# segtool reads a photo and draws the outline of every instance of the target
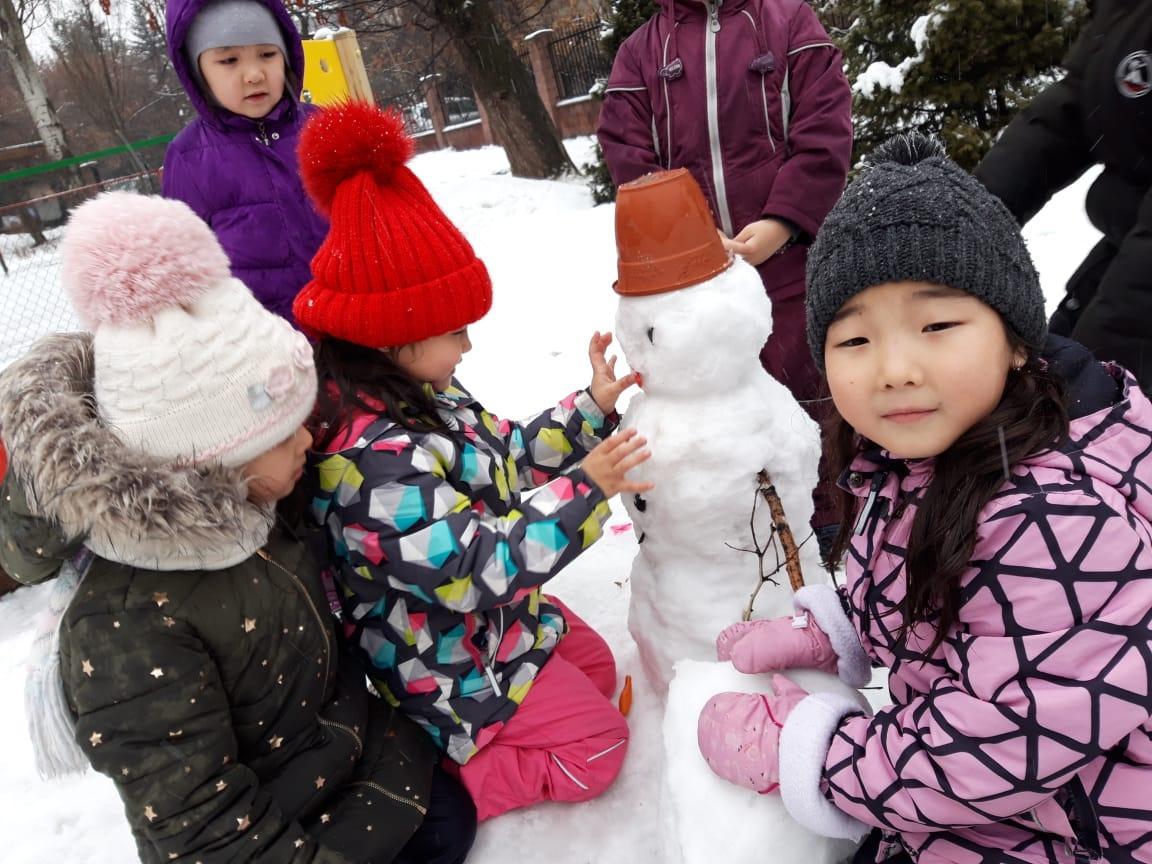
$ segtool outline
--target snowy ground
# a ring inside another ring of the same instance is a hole
[[[412,165],[487,263],[495,284],[494,310],[471,330],[475,351],[465,358],[460,377],[488,407],[505,416],[526,416],[588,381],[586,346],[593,329],[611,329],[615,309],[613,207],[593,208],[583,183],[528,181],[510,177],[500,148],[462,152],[439,152],[418,157]],[[630,752],[623,774],[613,789],[598,801],[576,806],[546,805],[502,817],[482,827],[471,861],[492,864],[546,849],[550,864],[633,864],[646,858],[660,860],[656,804],[660,716],[639,670],[636,649],[626,630],[629,570],[636,546],[622,507],[614,501],[614,516],[605,537],[549,585],[601,632],[615,649],[621,674],[632,674],[635,691]],[[47,600],[47,586],[17,591],[0,600],[0,771],[6,805],[0,809],[1,860],[8,864],[67,860],[71,864],[118,864],[137,859],[112,782],[94,774],[46,785],[35,774],[27,741],[22,699],[25,658],[32,639],[34,617]],[[1097,236],[1082,216],[1084,180],[1058,198],[1030,224],[1027,233],[1052,308],[1065,281]],[[30,324],[5,317],[0,323],[0,347],[22,340]],[[589,139],[567,142],[578,165],[590,157]],[[70,326],[55,311],[37,323],[44,330]],[[57,311],[60,305],[40,299],[29,306]],[[13,284],[0,278],[0,297]]]

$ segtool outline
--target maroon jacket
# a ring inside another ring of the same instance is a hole
[[[688,167],[707,195],[720,228],[730,237],[755,220],[771,215],[789,221],[801,231],[798,244],[760,266],[761,275],[773,299],[802,294],[806,247],[844,188],[852,150],[851,92],[843,73],[841,54],[804,0],[661,0],[662,9],[623,42],[615,59],[601,112],[598,135],[611,174],[618,185],[655,170]]]

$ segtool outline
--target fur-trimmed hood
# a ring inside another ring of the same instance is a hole
[[[73,333],[46,337],[0,375],[0,428],[9,453],[10,466],[38,514],[60,525],[69,536],[82,537],[96,554],[111,561],[156,570],[221,569],[244,561],[266,542],[274,513],[247,500],[247,484],[240,470],[166,462],[126,447],[100,418],[93,396],[93,359],[91,334]]]

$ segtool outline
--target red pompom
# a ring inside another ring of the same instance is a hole
[[[402,117],[393,109],[384,110],[365,102],[352,101],[321,110],[307,122],[301,134],[298,152],[301,175],[306,189],[320,210],[328,215],[337,189],[342,182],[363,172],[370,172],[378,184],[388,185],[395,171],[412,156],[412,142],[405,132]]]

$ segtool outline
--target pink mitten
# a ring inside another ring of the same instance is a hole
[[[797,668],[809,668],[837,674],[838,658],[828,637],[810,614],[802,612],[795,616],[735,623],[723,630],[716,639],[717,658],[722,661],[730,659],[736,669],[745,673],[756,673]]]
[[[764,794],[777,791],[779,784],[779,736],[787,717],[798,703],[808,696],[807,692],[782,676],[773,675],[774,695],[723,693],[713,697],[702,710],[698,722],[698,747],[712,771],[725,780]]]

